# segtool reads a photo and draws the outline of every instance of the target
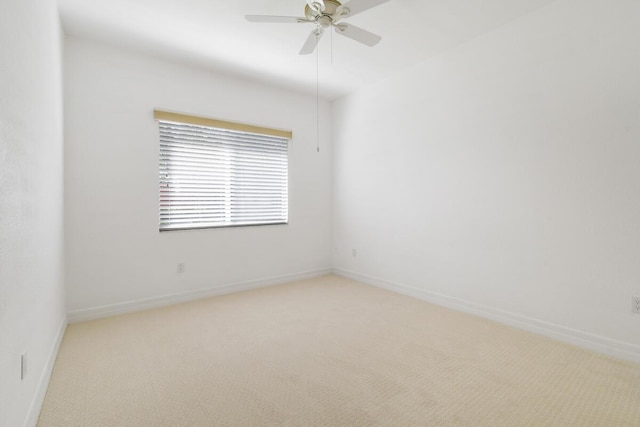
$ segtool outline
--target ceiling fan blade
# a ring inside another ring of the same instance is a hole
[[[245,17],[247,21],[251,22],[270,23],[300,23],[313,22],[303,18],[299,17],[283,16],[259,15],[246,15]]]
[[[314,51],[318,44],[318,43],[324,32],[322,27],[318,27],[312,31],[307,39],[300,52],[300,55],[306,55],[310,54]]]
[[[350,24],[343,23],[334,26],[337,33],[369,46],[373,46],[377,44],[382,38],[381,36],[375,34]]]
[[[353,16],[357,14],[384,3],[388,2],[390,0],[352,0],[338,8],[338,12],[347,16]]]

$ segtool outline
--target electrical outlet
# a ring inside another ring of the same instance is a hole
[[[640,314],[640,297],[632,297],[632,312],[635,313]]]
[[[21,380],[24,380],[27,374],[27,354],[26,352],[21,355],[21,371],[20,376]]]
[[[353,248],[352,251],[352,255],[353,257],[357,257],[357,249]]]
[[[186,266],[184,262],[181,262],[177,264],[177,273],[181,274],[185,272]]]

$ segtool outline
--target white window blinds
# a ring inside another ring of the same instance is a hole
[[[160,231],[183,229],[273,224],[282,224],[288,222],[288,141],[287,137],[169,120],[175,117],[161,118],[156,111],[160,134],[159,180],[160,186]],[[238,129],[259,130],[264,128],[240,127]],[[190,120],[201,124],[203,120]]]

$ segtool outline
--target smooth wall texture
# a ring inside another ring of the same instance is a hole
[[[334,104],[334,266],[343,271],[513,314],[518,317],[608,340],[640,355],[640,316],[631,312],[631,295],[640,296],[640,56],[638,52],[640,5],[637,1],[562,0],[357,94],[345,98]]]
[[[3,2],[0,18],[0,393],[0,426],[11,427],[34,424],[44,396],[59,339],[66,325],[63,278],[63,162],[62,117],[61,34],[55,2],[44,0],[26,0],[15,2]],[[21,381],[20,355],[27,352],[27,376]]]
[[[291,276],[331,268],[331,152],[328,102],[321,103],[321,151],[316,151],[316,99],[260,85],[233,77],[162,60],[90,41],[67,37],[65,47],[65,91],[66,231],[68,308],[70,312],[265,279]],[[153,117],[154,108],[271,127],[293,130],[289,161],[290,204],[288,225],[163,232],[158,232],[158,129]],[[177,263],[185,263],[185,273],[177,273]]]

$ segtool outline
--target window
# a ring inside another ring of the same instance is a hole
[[[159,216],[159,231],[204,228],[275,224],[286,224],[288,220],[288,142],[292,135],[290,131],[284,131],[160,111],[156,110],[154,114],[159,126],[160,143],[159,160],[160,209]]]

